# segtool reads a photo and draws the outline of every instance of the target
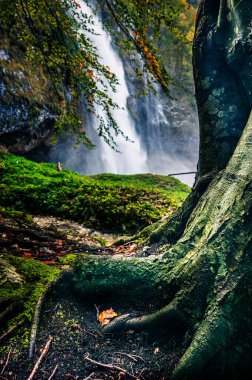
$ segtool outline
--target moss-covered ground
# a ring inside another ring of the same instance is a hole
[[[19,323],[22,323],[21,330],[22,328],[22,344],[27,347],[29,336],[29,327],[32,320],[36,303],[45,290],[48,283],[54,279],[59,275],[60,270],[54,267],[50,267],[40,262],[30,259],[25,259],[4,253],[0,253],[0,280],[1,284],[0,291],[0,317],[2,317],[4,312],[9,309],[10,310],[1,321],[0,326],[0,337],[4,332],[8,331]],[[0,352],[6,350],[5,342],[3,339],[0,346]],[[15,342],[16,337],[12,336]]]
[[[91,230],[83,231],[88,235],[82,236],[83,228],[79,231],[80,235],[74,241],[74,234],[69,233],[69,225],[62,219],[63,230],[50,230],[51,219],[58,223],[60,228],[60,220],[51,216],[74,220],[89,228],[112,233],[132,234],[140,229],[157,221],[163,216],[168,216],[179,206],[189,193],[190,189],[172,177],[147,174],[143,175],[118,175],[106,174],[91,176],[83,176],[63,168],[63,172],[58,172],[55,164],[36,163],[21,157],[0,151],[0,304],[0,319],[5,311],[9,310],[0,323],[0,336],[13,327],[22,322],[15,332],[1,342],[1,351],[6,353],[11,345],[15,344],[16,339],[21,340],[22,345],[27,345],[29,336],[30,325],[36,303],[50,281],[57,277],[61,271],[75,260],[79,253],[87,252],[83,247],[87,244],[99,250],[100,254],[121,254],[126,250],[122,247],[107,250],[102,246],[107,244],[106,240],[101,240],[103,235],[106,239],[109,235],[101,234],[96,236]],[[42,217],[33,219],[33,215],[45,215],[45,221]],[[133,249],[137,249],[137,244],[133,245]],[[78,245],[83,245],[81,252]],[[41,226],[37,224],[39,218]],[[45,225],[47,217],[49,221]],[[77,256],[72,253],[76,251]]]
[[[37,214],[58,216],[81,222],[87,227],[103,231],[123,233],[134,233],[140,229],[155,222],[164,216],[169,216],[180,205],[190,192],[190,188],[171,177],[150,174],[132,175],[117,175],[107,174],[91,176],[84,176],[63,168],[63,172],[58,172],[55,164],[36,163],[8,153],[0,152],[0,205],[6,207],[12,207],[18,210]]]

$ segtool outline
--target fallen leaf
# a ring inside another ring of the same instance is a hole
[[[100,313],[98,319],[101,325],[104,326],[110,323],[113,319],[119,315],[119,314],[114,311],[113,308],[111,308],[107,310]]]
[[[54,265],[57,263],[55,261],[49,260],[43,260],[43,263],[47,265]]]
[[[159,353],[160,352],[160,348],[158,347],[157,347],[154,349],[154,353],[155,355]]]
[[[30,252],[23,252],[23,258],[28,258],[32,257],[32,253]]]

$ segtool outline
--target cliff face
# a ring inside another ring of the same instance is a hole
[[[50,160],[51,147],[49,143],[56,117],[59,111],[59,106],[54,95],[53,86],[49,79],[48,73],[41,68],[36,67],[25,57],[24,50],[8,32],[6,36],[0,28],[0,145],[6,146],[9,151],[20,154],[27,154],[34,159],[40,160],[43,152],[43,160]],[[120,55],[123,62],[130,96],[128,100],[128,108],[132,118],[135,122],[138,134],[142,136],[145,147],[152,160],[152,156],[160,153],[178,154],[196,163],[198,156],[197,148],[198,144],[197,122],[195,105],[193,99],[192,71],[190,62],[191,56],[190,48],[185,47],[177,41],[173,41],[170,35],[166,33],[161,33],[159,44],[164,60],[167,64],[167,69],[182,86],[181,90],[176,87],[172,93],[179,101],[168,99],[157,86],[158,97],[153,96],[138,98],[134,96],[144,84],[137,79],[132,69],[130,58],[124,55]],[[186,31],[194,20],[189,18],[190,14],[188,9],[183,20]],[[159,138],[160,144],[152,143]],[[67,137],[63,136],[65,142]]]
[[[12,152],[23,154],[37,146],[49,136],[50,136],[57,112],[58,103],[57,105],[54,99],[52,85],[49,80],[47,73],[41,68],[37,68],[30,62],[25,57],[22,47],[18,45],[9,36],[5,36],[0,30],[1,39],[0,40],[0,144],[5,146]]]

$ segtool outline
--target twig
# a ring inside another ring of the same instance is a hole
[[[94,372],[90,374],[90,375],[83,379],[84,380],[88,380],[92,378],[92,377],[95,373]]]
[[[122,352],[115,352],[115,354],[117,354],[127,356],[127,357],[135,362],[137,362],[137,359],[132,356],[129,354]]]
[[[30,375],[27,380],[32,380],[34,377],[37,371],[37,370],[43,359],[47,354],[50,347],[51,343],[53,339],[50,335],[49,339],[46,344],[39,358],[35,364],[35,365]]]
[[[32,359],[34,352],[36,341],[37,332],[39,321],[41,311],[44,301],[45,297],[52,286],[59,279],[55,279],[48,283],[44,291],[40,297],[39,298],[36,305],[33,318],[31,329],[30,340],[29,350],[28,359]]]
[[[135,379],[136,379],[136,377],[128,372],[128,371],[122,368],[112,364],[106,364],[99,362],[96,361],[90,358],[89,357],[87,354],[85,357],[84,355],[84,360],[86,360],[93,364],[109,371],[116,371],[123,372],[129,376]]]
[[[55,374],[59,365],[58,363],[54,368],[51,374],[48,379],[49,380],[51,380]]]
[[[144,362],[145,360],[141,357],[137,355],[133,354],[131,354],[124,352],[115,352],[115,354],[119,354],[127,356],[133,360],[133,361],[137,361],[137,359],[139,359],[143,361]]]
[[[95,305],[97,304],[94,304],[95,310],[96,308],[97,317],[97,321],[99,321],[99,308]]]
[[[9,362],[10,357],[12,349],[11,347],[8,353],[7,358],[7,359],[3,368],[1,372],[1,375],[5,373],[4,372]]]
[[[16,325],[11,328],[5,333],[0,337],[0,342],[6,338],[18,327],[24,323],[23,319],[22,321],[18,322]]]
[[[93,337],[97,338],[97,335],[94,334],[89,331],[85,328],[83,328],[82,331],[86,332],[88,334]]]

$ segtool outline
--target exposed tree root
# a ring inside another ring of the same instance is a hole
[[[24,323],[24,320],[22,320],[20,321],[12,327],[1,336],[0,337],[0,343],[6,339],[19,327]]]
[[[183,203],[183,204],[167,221],[163,222],[157,222],[152,225],[147,227],[134,236],[135,241],[139,239],[144,241],[144,244],[150,244],[159,243],[164,244],[166,243],[171,244],[175,244],[181,237],[185,231],[186,225],[190,216],[197,204],[199,200],[206,190],[217,173],[213,172],[206,175],[197,180],[194,187],[192,191]]]
[[[222,351],[223,366],[228,365],[228,360],[225,356],[225,351],[231,339],[235,337],[240,325],[251,319],[245,304],[252,300],[246,283],[251,282],[252,264],[251,254],[252,250],[252,176],[250,164],[250,158],[252,154],[252,115],[240,142],[226,169],[216,176],[198,202],[189,219],[183,235],[177,243],[163,256],[145,259],[118,259],[82,258],[75,268],[73,274],[75,290],[86,296],[95,295],[119,294],[134,300],[138,297],[147,298],[159,297],[164,306],[152,315],[133,317],[129,314],[117,318],[103,329],[108,333],[123,330],[155,330],[165,328],[175,324],[189,330],[192,338],[188,347],[173,372],[173,379],[199,379],[201,371]]]
[[[7,319],[10,315],[15,314],[17,310],[21,308],[22,304],[22,302],[18,300],[16,300],[13,302],[8,306],[4,309],[4,310],[0,315],[0,323],[2,323],[7,320]]]

